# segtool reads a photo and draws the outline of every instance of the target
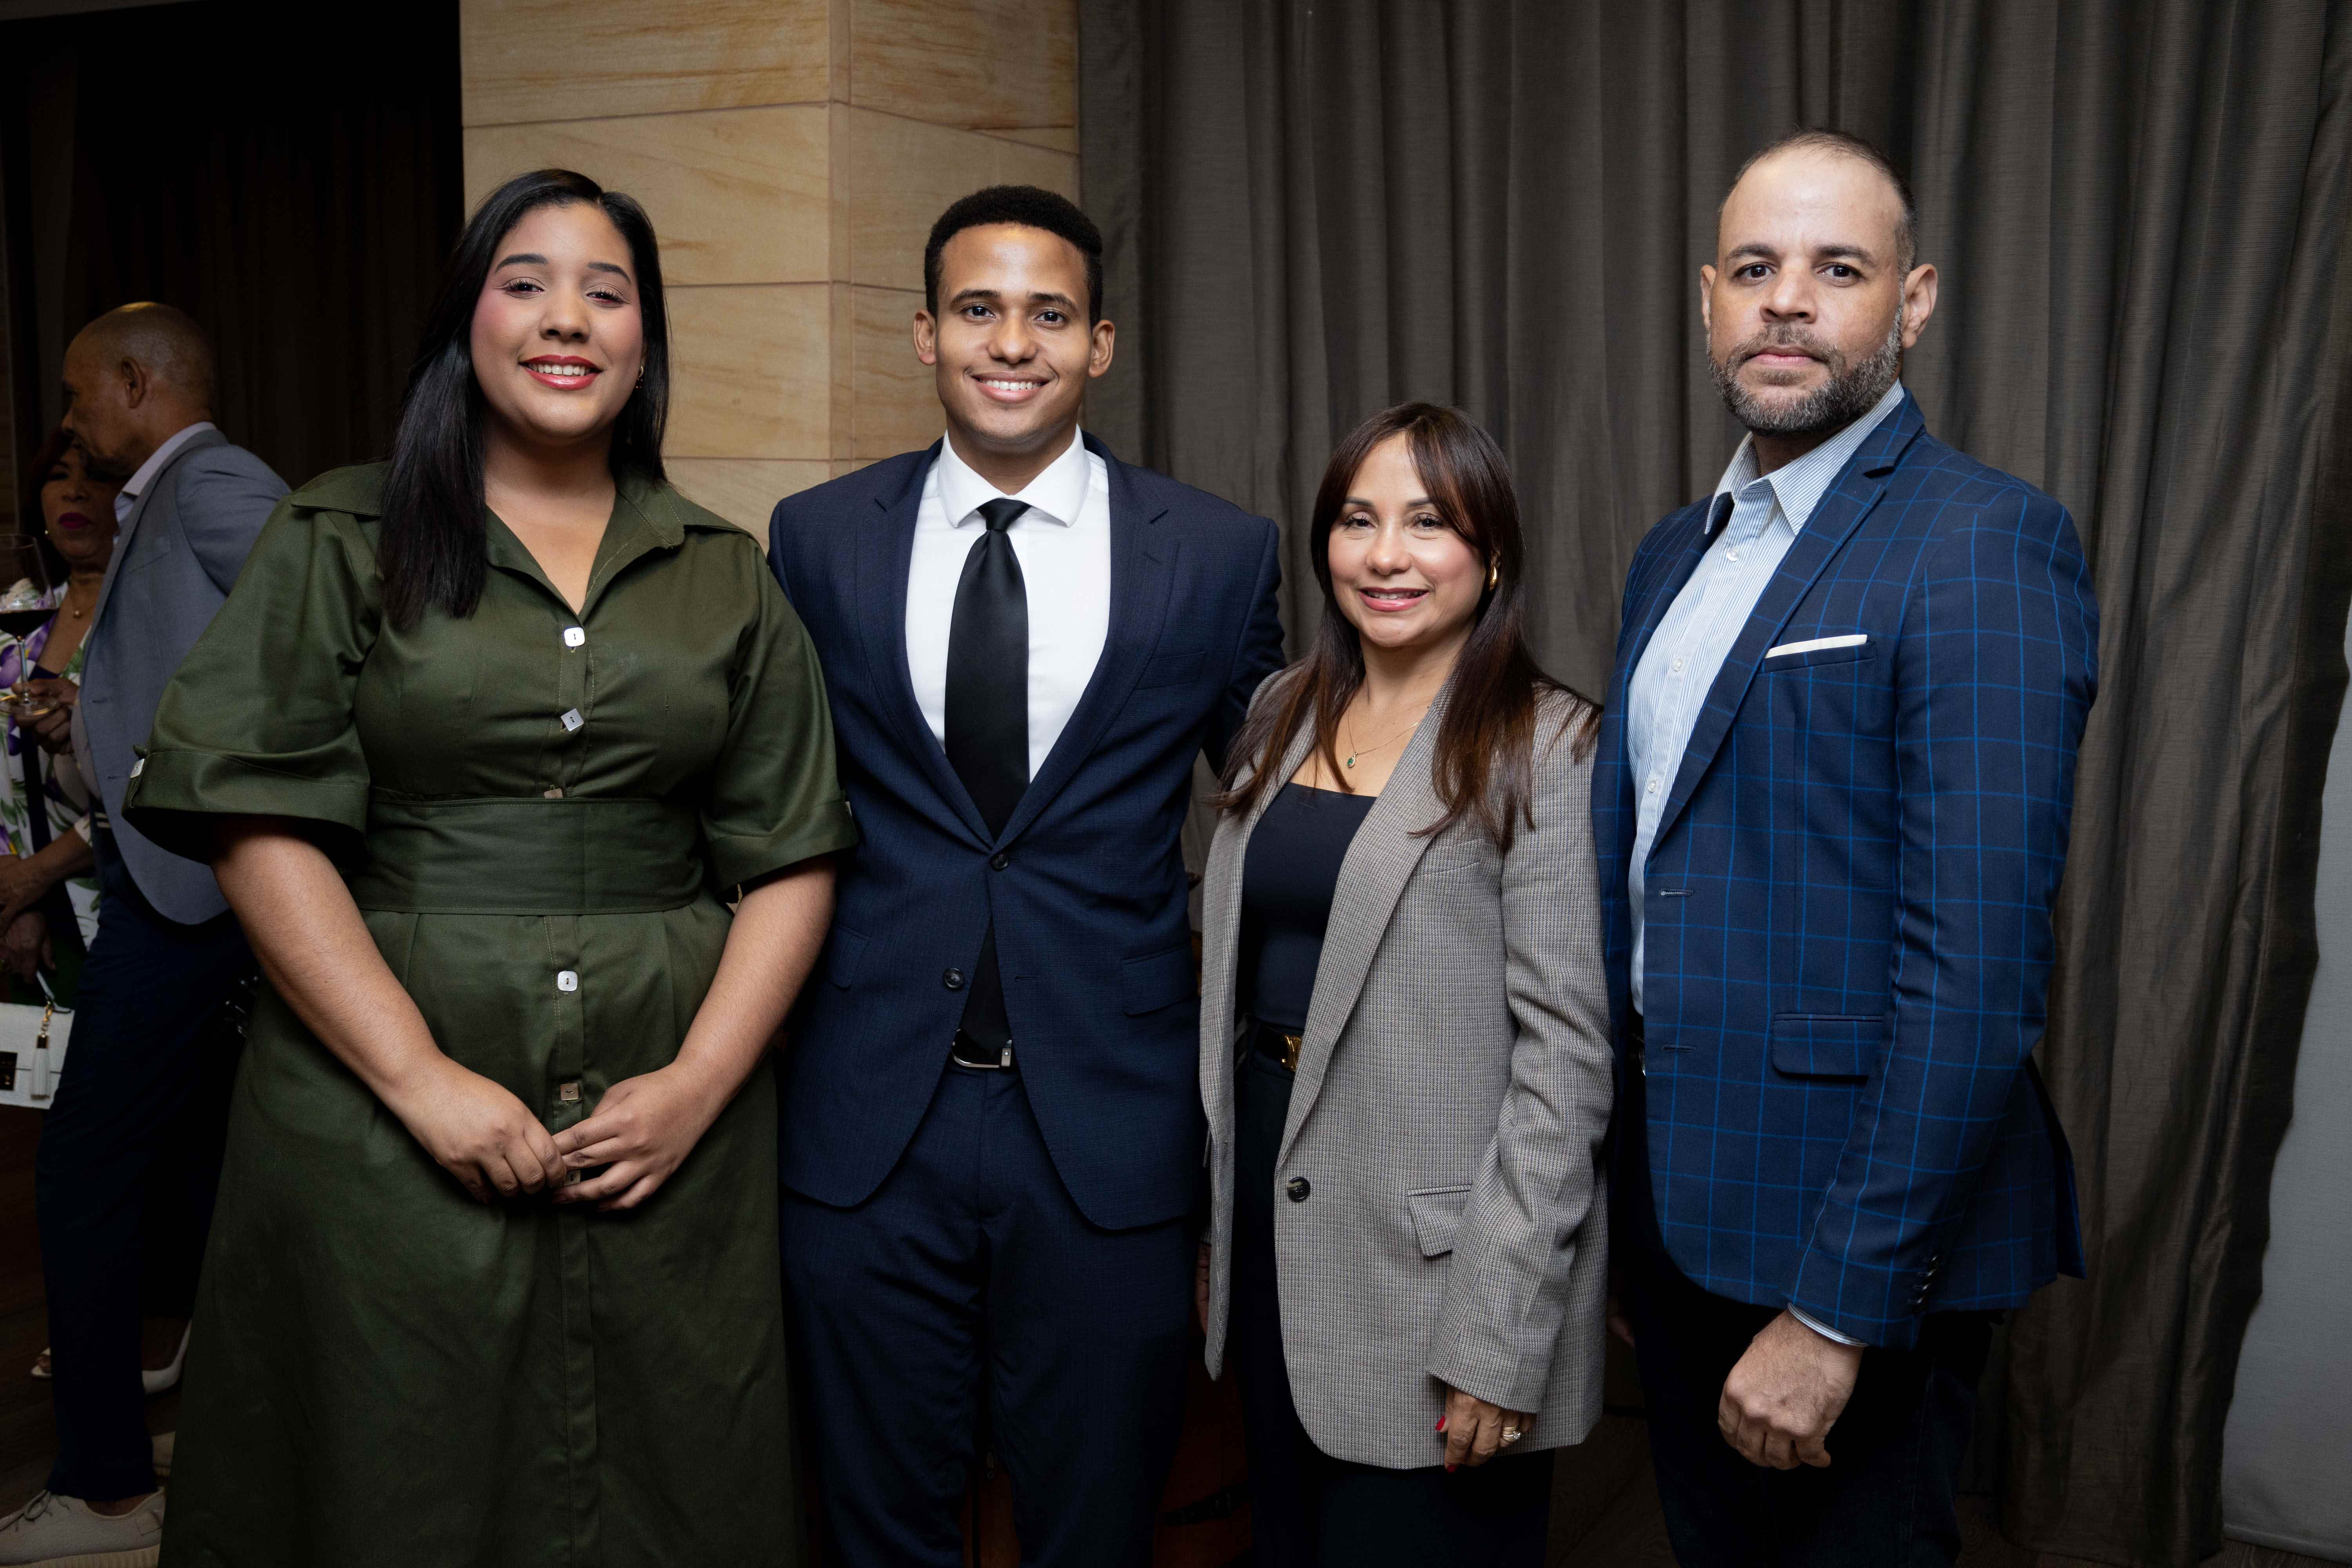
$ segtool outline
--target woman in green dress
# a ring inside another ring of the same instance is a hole
[[[774,1083],[765,1056],[821,943],[832,903],[829,854],[854,843],[816,659],[751,536],[687,502],[663,481],[659,453],[669,370],[657,256],[642,209],[579,175],[552,170],[510,181],[474,214],[412,378],[391,464],[331,472],[281,504],[227,603],[166,694],[126,811],[166,845],[210,858],[270,982],[249,1031],[194,1331],[162,1561],[250,1568],[795,1563],[801,1557],[776,1243]]]

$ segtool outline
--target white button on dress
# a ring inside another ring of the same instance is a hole
[[[556,980],[559,990],[565,993],[577,992],[579,982],[576,972],[567,969],[559,972]]]
[[[583,628],[574,626],[565,629],[562,634],[562,640],[567,647],[577,648],[584,644],[586,635]]]
[[[567,732],[575,731],[584,725],[584,718],[576,708],[565,711],[561,717],[561,722]]]

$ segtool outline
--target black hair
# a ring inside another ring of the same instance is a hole
[[[1897,234],[1897,278],[1906,277],[1917,260],[1919,225],[1917,208],[1909,184],[1890,157],[1874,142],[1851,133],[1821,128],[1808,128],[1786,135],[1750,155],[1740,166],[1730,184],[1735,187],[1749,170],[1767,158],[1787,151],[1806,150],[1832,152],[1854,158],[1873,167],[1888,181],[1897,197],[1900,208]]]
[[[72,436],[60,426],[53,429],[36,450],[33,460],[22,477],[21,521],[23,533],[32,540],[35,551],[47,573],[52,587],[68,582],[70,572],[62,553],[48,536],[43,496],[52,470],[58,467],[74,445]],[[5,569],[14,574],[23,574],[22,563],[11,563]]]
[[[941,254],[947,242],[964,229],[995,224],[1014,224],[1041,229],[1071,243],[1084,257],[1089,325],[1103,319],[1103,242],[1097,226],[1077,205],[1056,193],[1033,185],[1003,184],[987,187],[962,197],[949,207],[931,227],[924,255],[926,310],[937,317]]]
[[[640,204],[572,171],[547,169],[516,176],[491,193],[476,209],[453,250],[439,295],[431,310],[404,395],[383,496],[379,554],[386,615],[394,626],[412,626],[428,606],[465,618],[477,607],[486,577],[482,433],[486,405],[471,363],[472,320],[501,242],[529,214],[541,207],[587,203],[601,209],[629,245],[643,322],[644,374],[617,417],[609,455],[614,473],[660,479],[669,381],[668,333],[656,238]]]

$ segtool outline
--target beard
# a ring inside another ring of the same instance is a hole
[[[1769,330],[1733,349],[1727,363],[1709,356],[1710,371],[1729,411],[1751,432],[1773,437],[1812,437],[1834,433],[1866,414],[1898,379],[1902,365],[1904,315],[1899,306],[1885,338],[1867,357],[1858,360],[1828,348],[1797,330]],[[1822,384],[1793,402],[1777,406],[1766,404],[1738,381],[1738,371],[1750,358],[1767,349],[1798,347],[1820,359],[1830,374]]]

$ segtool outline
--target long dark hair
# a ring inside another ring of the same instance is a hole
[[[425,331],[405,393],[383,496],[379,556],[386,614],[395,626],[410,626],[427,607],[438,606],[455,617],[470,616],[479,599],[486,575],[482,438],[484,400],[471,364],[472,319],[501,241],[531,212],[544,206],[588,203],[600,207],[629,245],[643,322],[645,371],[614,427],[610,459],[614,474],[663,479],[662,447],[669,386],[668,332],[657,246],[650,221],[637,202],[572,171],[548,169],[516,176],[490,194],[477,208],[457,242]]]
[[[1311,558],[1324,608],[1313,648],[1278,677],[1280,689],[1252,713],[1232,745],[1221,810],[1245,814],[1268,789],[1280,787],[1281,763],[1290,741],[1307,721],[1331,775],[1347,787],[1337,752],[1338,722],[1365,679],[1360,634],[1339,606],[1330,574],[1327,542],[1360,468],[1374,449],[1391,437],[1403,436],[1416,470],[1440,516],[1494,573],[1455,666],[1437,739],[1433,781],[1446,814],[1416,832],[1433,836],[1469,816],[1496,847],[1507,849],[1521,821],[1532,824],[1532,770],[1540,701],[1547,692],[1565,692],[1573,705],[1550,743],[1567,742],[1580,760],[1597,738],[1597,709],[1539,669],[1525,642],[1523,606],[1524,543],[1507,459],[1491,437],[1456,408],[1409,402],[1370,416],[1339,445],[1322,478],[1310,521]]]

